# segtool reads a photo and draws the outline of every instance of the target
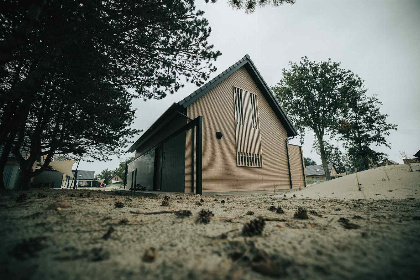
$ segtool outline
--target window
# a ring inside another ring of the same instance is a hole
[[[234,88],[234,94],[235,112],[235,118],[236,124],[243,125],[244,120],[243,101],[243,90],[238,88]]]
[[[239,152],[237,154],[237,166],[259,167],[262,167],[262,155],[260,154],[255,154]]]
[[[234,98],[234,112],[236,127],[237,162],[237,166],[256,167],[262,167],[261,138],[259,126],[258,102],[257,95],[248,91],[235,87],[233,88]]]
[[[256,102],[256,95],[252,93],[250,93],[250,99],[251,113],[252,127],[254,128],[258,128],[258,112]]]

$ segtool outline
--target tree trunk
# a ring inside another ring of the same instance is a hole
[[[328,168],[328,164],[326,156],[325,149],[324,145],[323,138],[321,135],[317,135],[318,141],[319,143],[320,153],[322,164],[326,177],[327,180],[330,180],[330,176]]]
[[[11,131],[14,132],[11,136],[10,134],[8,140],[3,146],[2,153],[0,157],[0,189],[5,189],[4,178],[4,171],[12,149],[13,143],[10,139],[14,139],[15,135],[16,135],[15,131]]]
[[[18,188],[21,190],[26,190],[30,188],[31,175],[25,170],[21,169],[19,180],[19,183]]]

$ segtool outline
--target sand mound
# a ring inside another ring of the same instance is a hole
[[[409,172],[409,165],[402,164],[398,165],[393,165],[382,167],[372,169],[358,173],[359,182],[361,185],[361,191],[358,190],[356,175],[354,174],[349,175],[323,183],[311,185],[303,190],[287,194],[289,197],[294,195],[298,198],[327,198],[350,199],[393,199],[420,198],[420,164],[412,164],[413,172]]]

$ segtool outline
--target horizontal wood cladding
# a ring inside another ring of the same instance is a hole
[[[303,166],[302,161],[301,147],[299,146],[292,145],[288,145],[289,156],[290,166],[291,176],[293,189],[297,188],[301,188],[305,187],[305,182]]]
[[[202,115],[203,119],[203,192],[246,190],[261,190],[286,189],[290,188],[285,141],[287,137],[286,131],[257,86],[253,81],[246,69],[242,67],[237,71],[187,108],[187,115],[192,119]],[[241,88],[257,95],[258,101],[259,121],[261,137],[261,146],[263,161],[263,168],[243,167],[237,166],[236,141],[236,131],[233,87]],[[185,168],[185,192],[191,192],[191,150],[191,134],[189,130],[186,137]],[[216,132],[222,132],[223,136],[220,140],[216,136]]]

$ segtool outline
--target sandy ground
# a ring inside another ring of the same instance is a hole
[[[409,172],[409,166],[404,164],[396,165],[391,165],[372,169],[358,173],[356,179],[356,174],[347,175],[343,177],[319,184],[314,184],[301,191],[294,193],[296,197],[300,197],[316,199],[321,198],[352,199],[372,199],[376,200],[389,199],[398,199],[413,198],[420,199],[420,164],[411,164],[413,172]],[[359,182],[361,191],[359,191],[358,184]]]
[[[351,180],[351,177],[312,186],[304,190],[272,194],[232,194],[199,196],[178,194],[139,196],[130,196],[125,191],[61,190],[35,190],[24,193],[12,192],[0,193],[0,279],[274,279],[420,279],[420,203],[418,195],[420,188],[420,171],[409,172],[402,167],[388,171],[391,180],[386,179],[380,187],[360,174],[364,194],[361,199],[354,190],[339,180]],[[300,219],[294,216],[299,206],[307,210],[308,219]],[[202,209],[211,211],[213,215],[199,215]],[[185,212],[179,210],[191,210],[191,217]]]

